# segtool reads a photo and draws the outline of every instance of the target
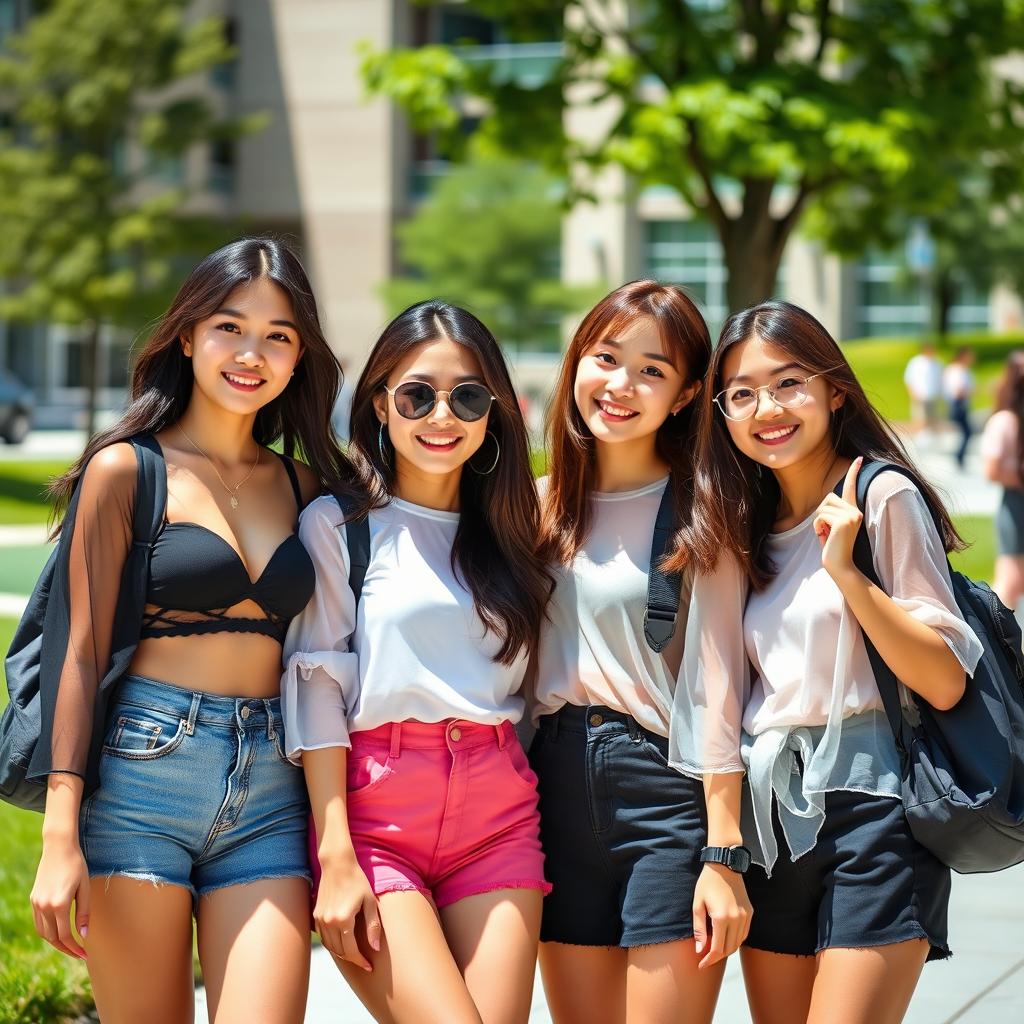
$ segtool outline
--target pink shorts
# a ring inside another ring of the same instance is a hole
[[[432,898],[438,909],[475,894],[509,888],[534,888],[546,893],[552,888],[544,879],[535,775],[509,722],[494,727],[452,719],[431,725],[407,720],[352,734],[348,760],[347,799],[349,827],[357,858],[375,893],[419,890]],[[310,836],[315,895],[320,876],[314,831]]]

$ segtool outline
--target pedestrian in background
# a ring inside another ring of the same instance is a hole
[[[1005,605],[1014,609],[1024,594],[1024,455],[1022,447],[1020,425],[1024,409],[1024,351],[1011,353],[997,395],[997,409],[985,425],[981,443],[983,471],[987,478],[1002,485],[1004,490],[996,517],[997,553],[993,588]]]
[[[911,403],[911,429],[914,434],[926,429],[934,432],[939,420],[939,408],[942,386],[942,365],[937,357],[935,345],[929,342],[922,345],[921,351],[909,360],[904,372],[904,382],[909,394]]]
[[[974,361],[974,351],[965,346],[957,349],[953,361],[943,370],[942,383],[942,390],[948,405],[949,420],[960,429],[960,441],[955,456],[958,467],[963,470],[967,448],[973,432],[970,420],[970,404],[975,386],[974,376],[970,368]]]

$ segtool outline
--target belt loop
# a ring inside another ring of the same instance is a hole
[[[399,758],[401,749],[401,723],[397,722],[391,723],[390,754],[390,758]]]
[[[267,719],[267,738],[273,741],[276,737],[276,733],[274,723],[272,708],[268,699],[262,699]]]
[[[192,695],[192,700],[189,713],[185,725],[186,734],[190,736],[194,734],[195,725],[202,698],[201,693],[195,692]]]
[[[505,730],[508,725],[507,721],[494,726],[496,734],[498,748],[502,750],[505,748],[506,740]]]
[[[549,717],[551,725],[550,726],[551,739],[554,741],[558,738],[562,712],[562,708],[550,715]]]
[[[642,730],[638,723],[633,716],[626,714],[626,722],[630,738],[634,743],[638,743],[642,742],[644,735]]]

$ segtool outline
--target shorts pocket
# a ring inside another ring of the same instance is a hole
[[[385,750],[362,749],[358,750],[353,748],[349,752],[347,762],[347,797],[349,801],[360,798],[375,791],[393,774],[390,753]]]
[[[537,793],[538,777],[531,767],[522,746],[517,740],[513,739],[505,744],[502,750],[504,757],[512,771],[515,781],[532,792]]]
[[[154,760],[170,754],[180,746],[186,736],[186,723],[182,718],[161,712],[153,712],[141,707],[123,705],[115,708],[107,738],[103,748],[104,754],[131,760]]]

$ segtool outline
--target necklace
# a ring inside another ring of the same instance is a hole
[[[251,478],[260,461],[261,447],[257,446],[257,453],[255,461],[246,476],[236,485],[232,489],[224,480],[216,465],[208,454],[193,440],[179,423],[178,428],[194,449],[206,459],[214,470],[221,484],[228,493],[230,506],[234,510],[238,508],[239,502],[237,495],[238,490]]]

